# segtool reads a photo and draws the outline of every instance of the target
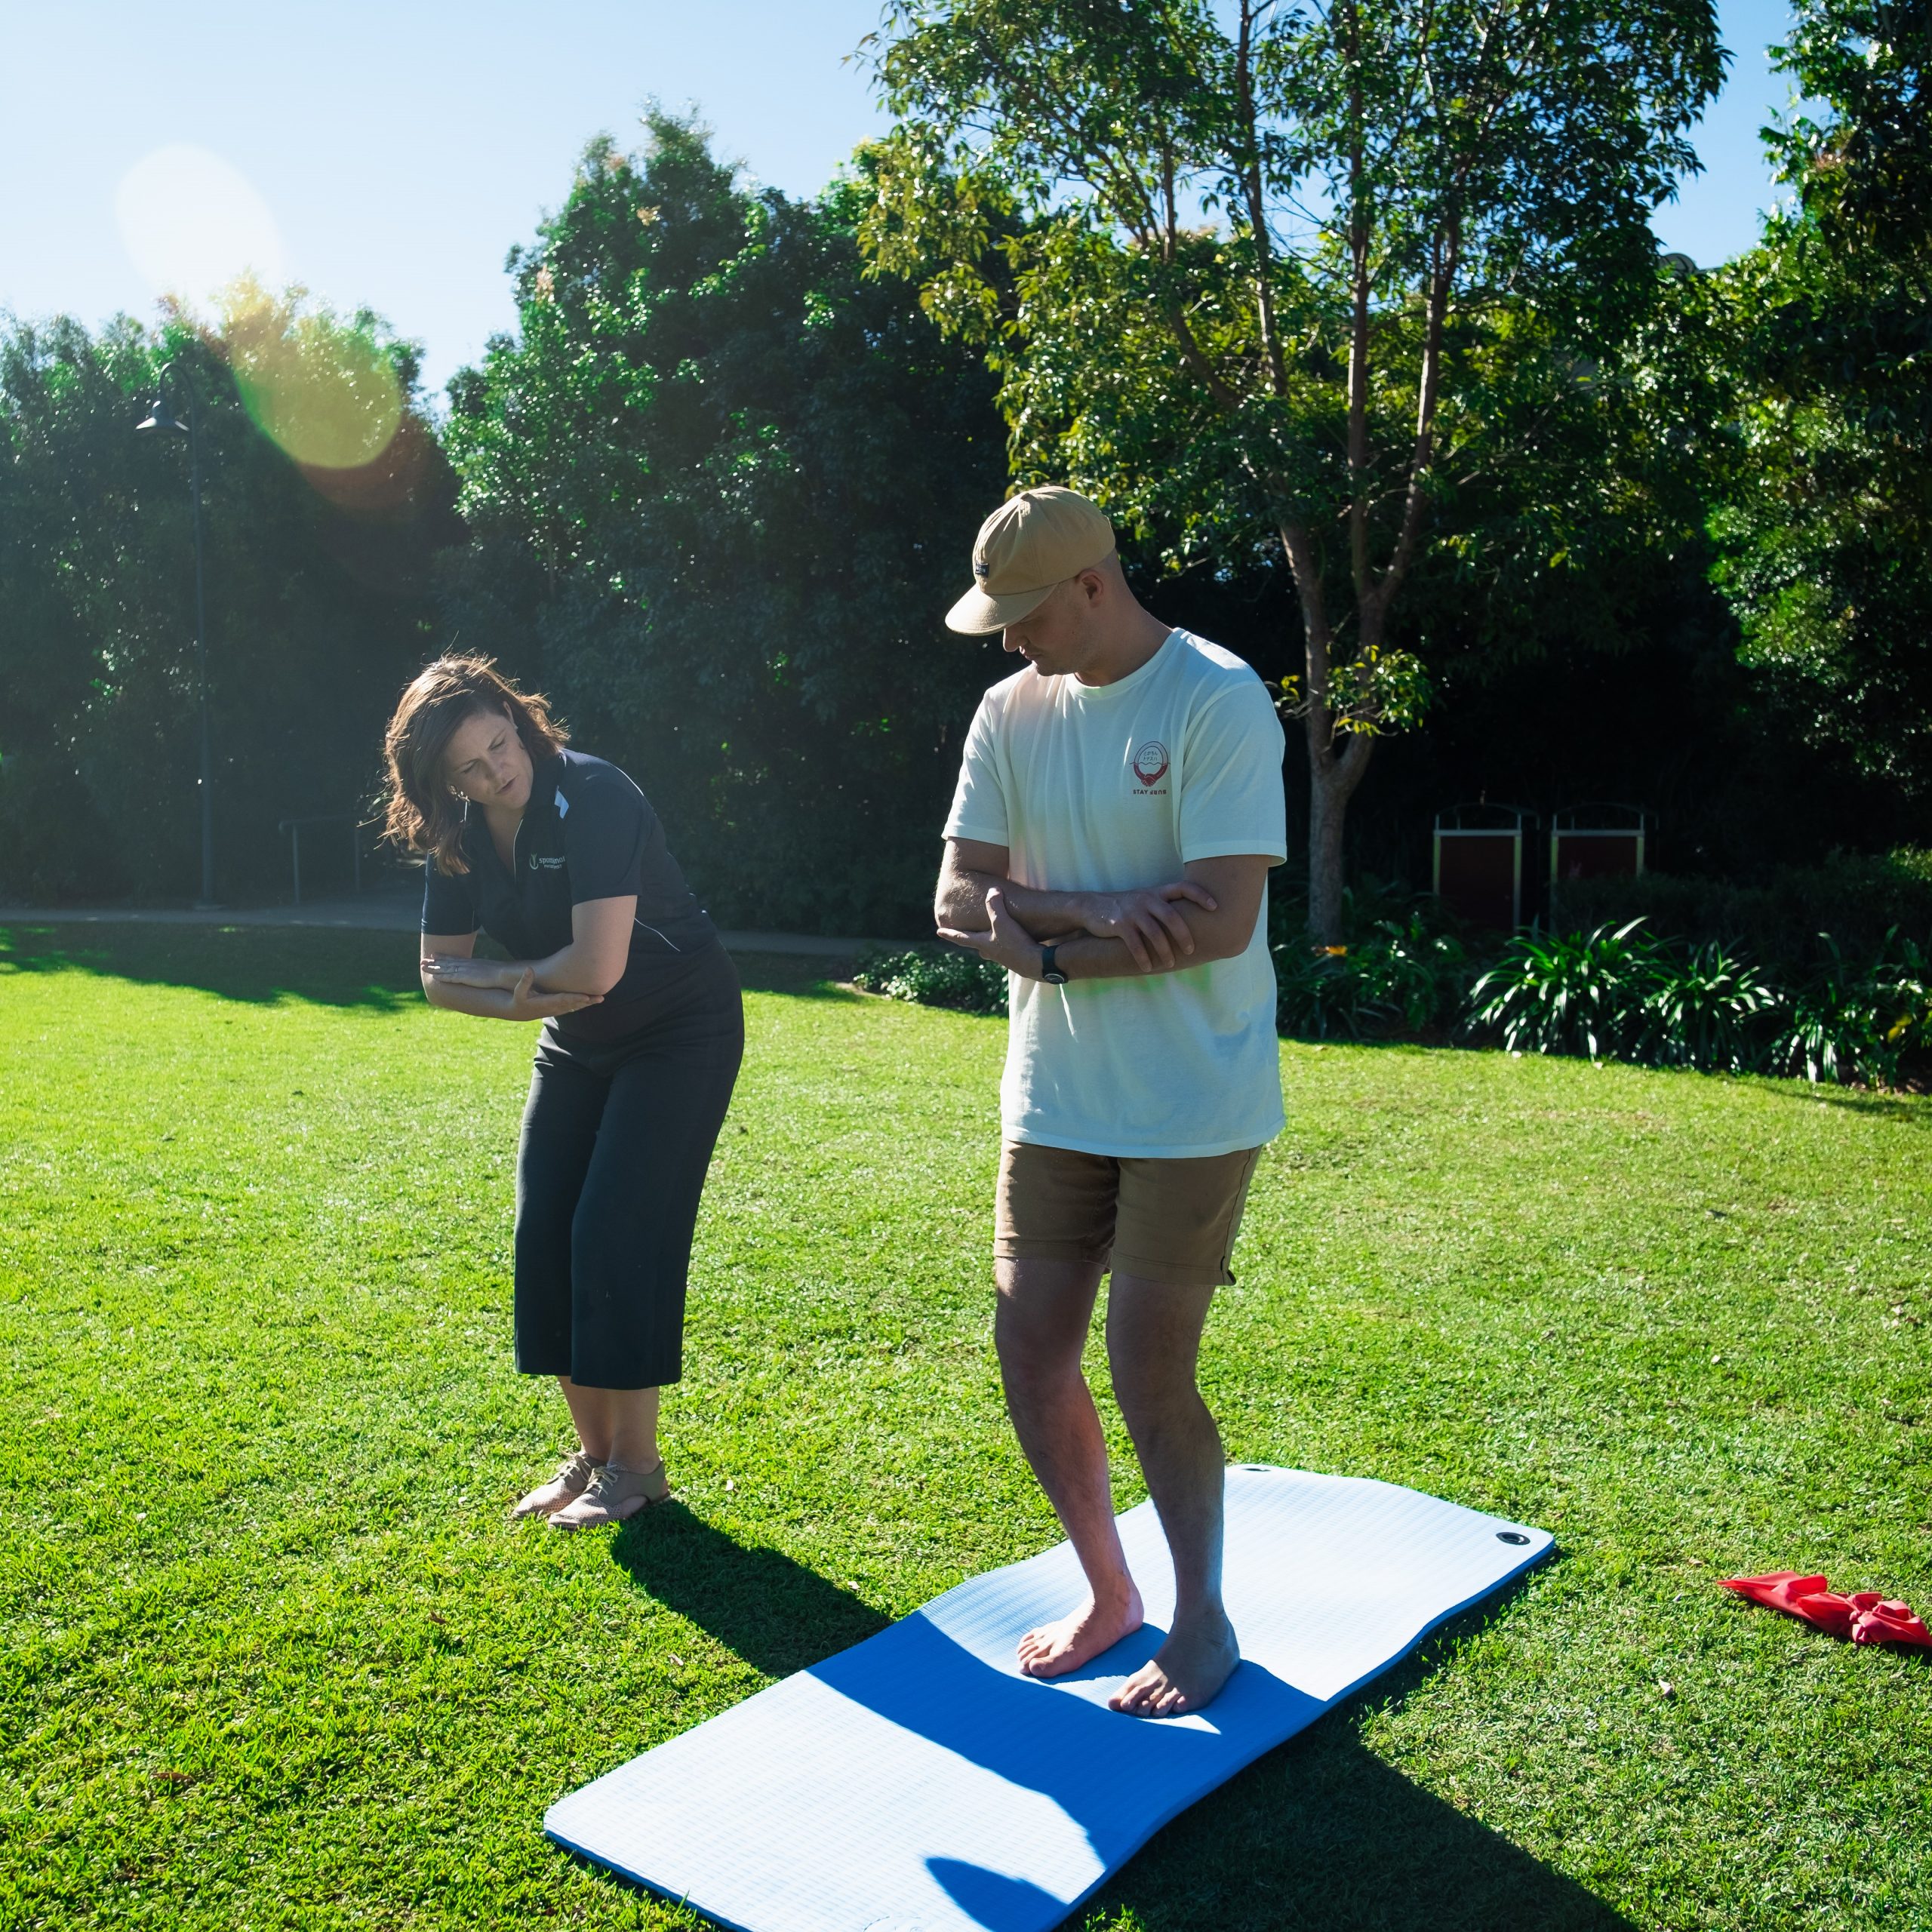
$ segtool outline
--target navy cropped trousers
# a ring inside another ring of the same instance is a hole
[[[743,1047],[740,987],[728,955],[718,947],[694,958],[652,1001],[638,1026],[617,1038],[585,1041],[546,1022],[536,1057],[518,1147],[515,1237],[515,1365],[525,1374],[565,1377],[584,1386],[629,1389],[663,1386],[680,1380],[686,1287],[694,1228],[709,1164],[728,1106]]]

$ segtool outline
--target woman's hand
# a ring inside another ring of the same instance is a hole
[[[426,956],[421,961],[423,974],[445,984],[506,990],[512,989],[525,969],[510,962],[448,954],[438,954]]]
[[[568,992],[547,992],[537,990],[534,968],[524,967],[510,987],[511,998],[509,1017],[515,1020],[536,1020],[569,1014],[600,1002],[602,995]],[[512,966],[503,970],[515,972],[518,970]]]

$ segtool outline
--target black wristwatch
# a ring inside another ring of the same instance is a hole
[[[1041,946],[1041,980],[1044,983],[1062,986],[1068,983],[1068,975],[1058,967],[1057,961],[1057,945],[1047,944]]]

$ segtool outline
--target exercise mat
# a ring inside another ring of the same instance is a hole
[[[1224,1591],[1243,1660],[1222,1694],[1200,1713],[1155,1721],[1109,1711],[1108,1695],[1159,1647],[1172,1611],[1172,1569],[1151,1502],[1119,1518],[1120,1534],[1146,1604],[1146,1625],[1075,1675],[1042,1682],[1020,1675],[1014,1651],[1027,1629],[1067,1614],[1085,1594],[1070,1545],[968,1581],[862,1643],[783,1680],[561,1799],[546,1815],[545,1830],[564,1845],[740,1932],[1041,1932],[1058,1924],[1161,1826],[1401,1657],[1432,1627],[1524,1571],[1552,1546],[1549,1534],[1380,1481],[1246,1465],[1228,1470]]]

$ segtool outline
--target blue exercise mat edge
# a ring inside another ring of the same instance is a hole
[[[1143,1814],[1137,1829],[1119,1843],[1092,1882],[1060,1908],[1062,1919],[1076,1912],[1164,1826],[1260,1758],[1337,1708],[1412,1654],[1431,1634],[1473,1607],[1509,1588],[1555,1550],[1552,1534],[1373,1478],[1328,1477],[1263,1464],[1230,1464],[1229,1474],[1303,1477],[1408,1497],[1493,1525],[1497,1539],[1513,1546],[1521,1539],[1521,1553],[1478,1588],[1432,1611],[1397,1647],[1325,1697],[1313,1698],[1309,1713],[1279,1734],[1259,1738],[1231,1758],[1220,1776],[1204,1788],[1180,1792],[1164,1808]],[[567,1850],[735,1932],[774,1932],[771,1924],[741,1920],[655,1880],[609,1850],[592,1849],[561,1829],[558,1814],[587,1793],[660,1750],[745,1707],[749,1698],[618,1767],[552,1804],[545,1815],[544,1833]],[[821,1672],[837,1659],[851,1657],[957,1596],[1054,1557],[1067,1548],[1062,1543],[1017,1563],[970,1578],[850,1648],[764,1687],[766,1691]],[[1121,1513],[1121,1521],[1152,1512],[1149,1503]],[[1165,1727],[1173,1720],[1129,1720]]]

